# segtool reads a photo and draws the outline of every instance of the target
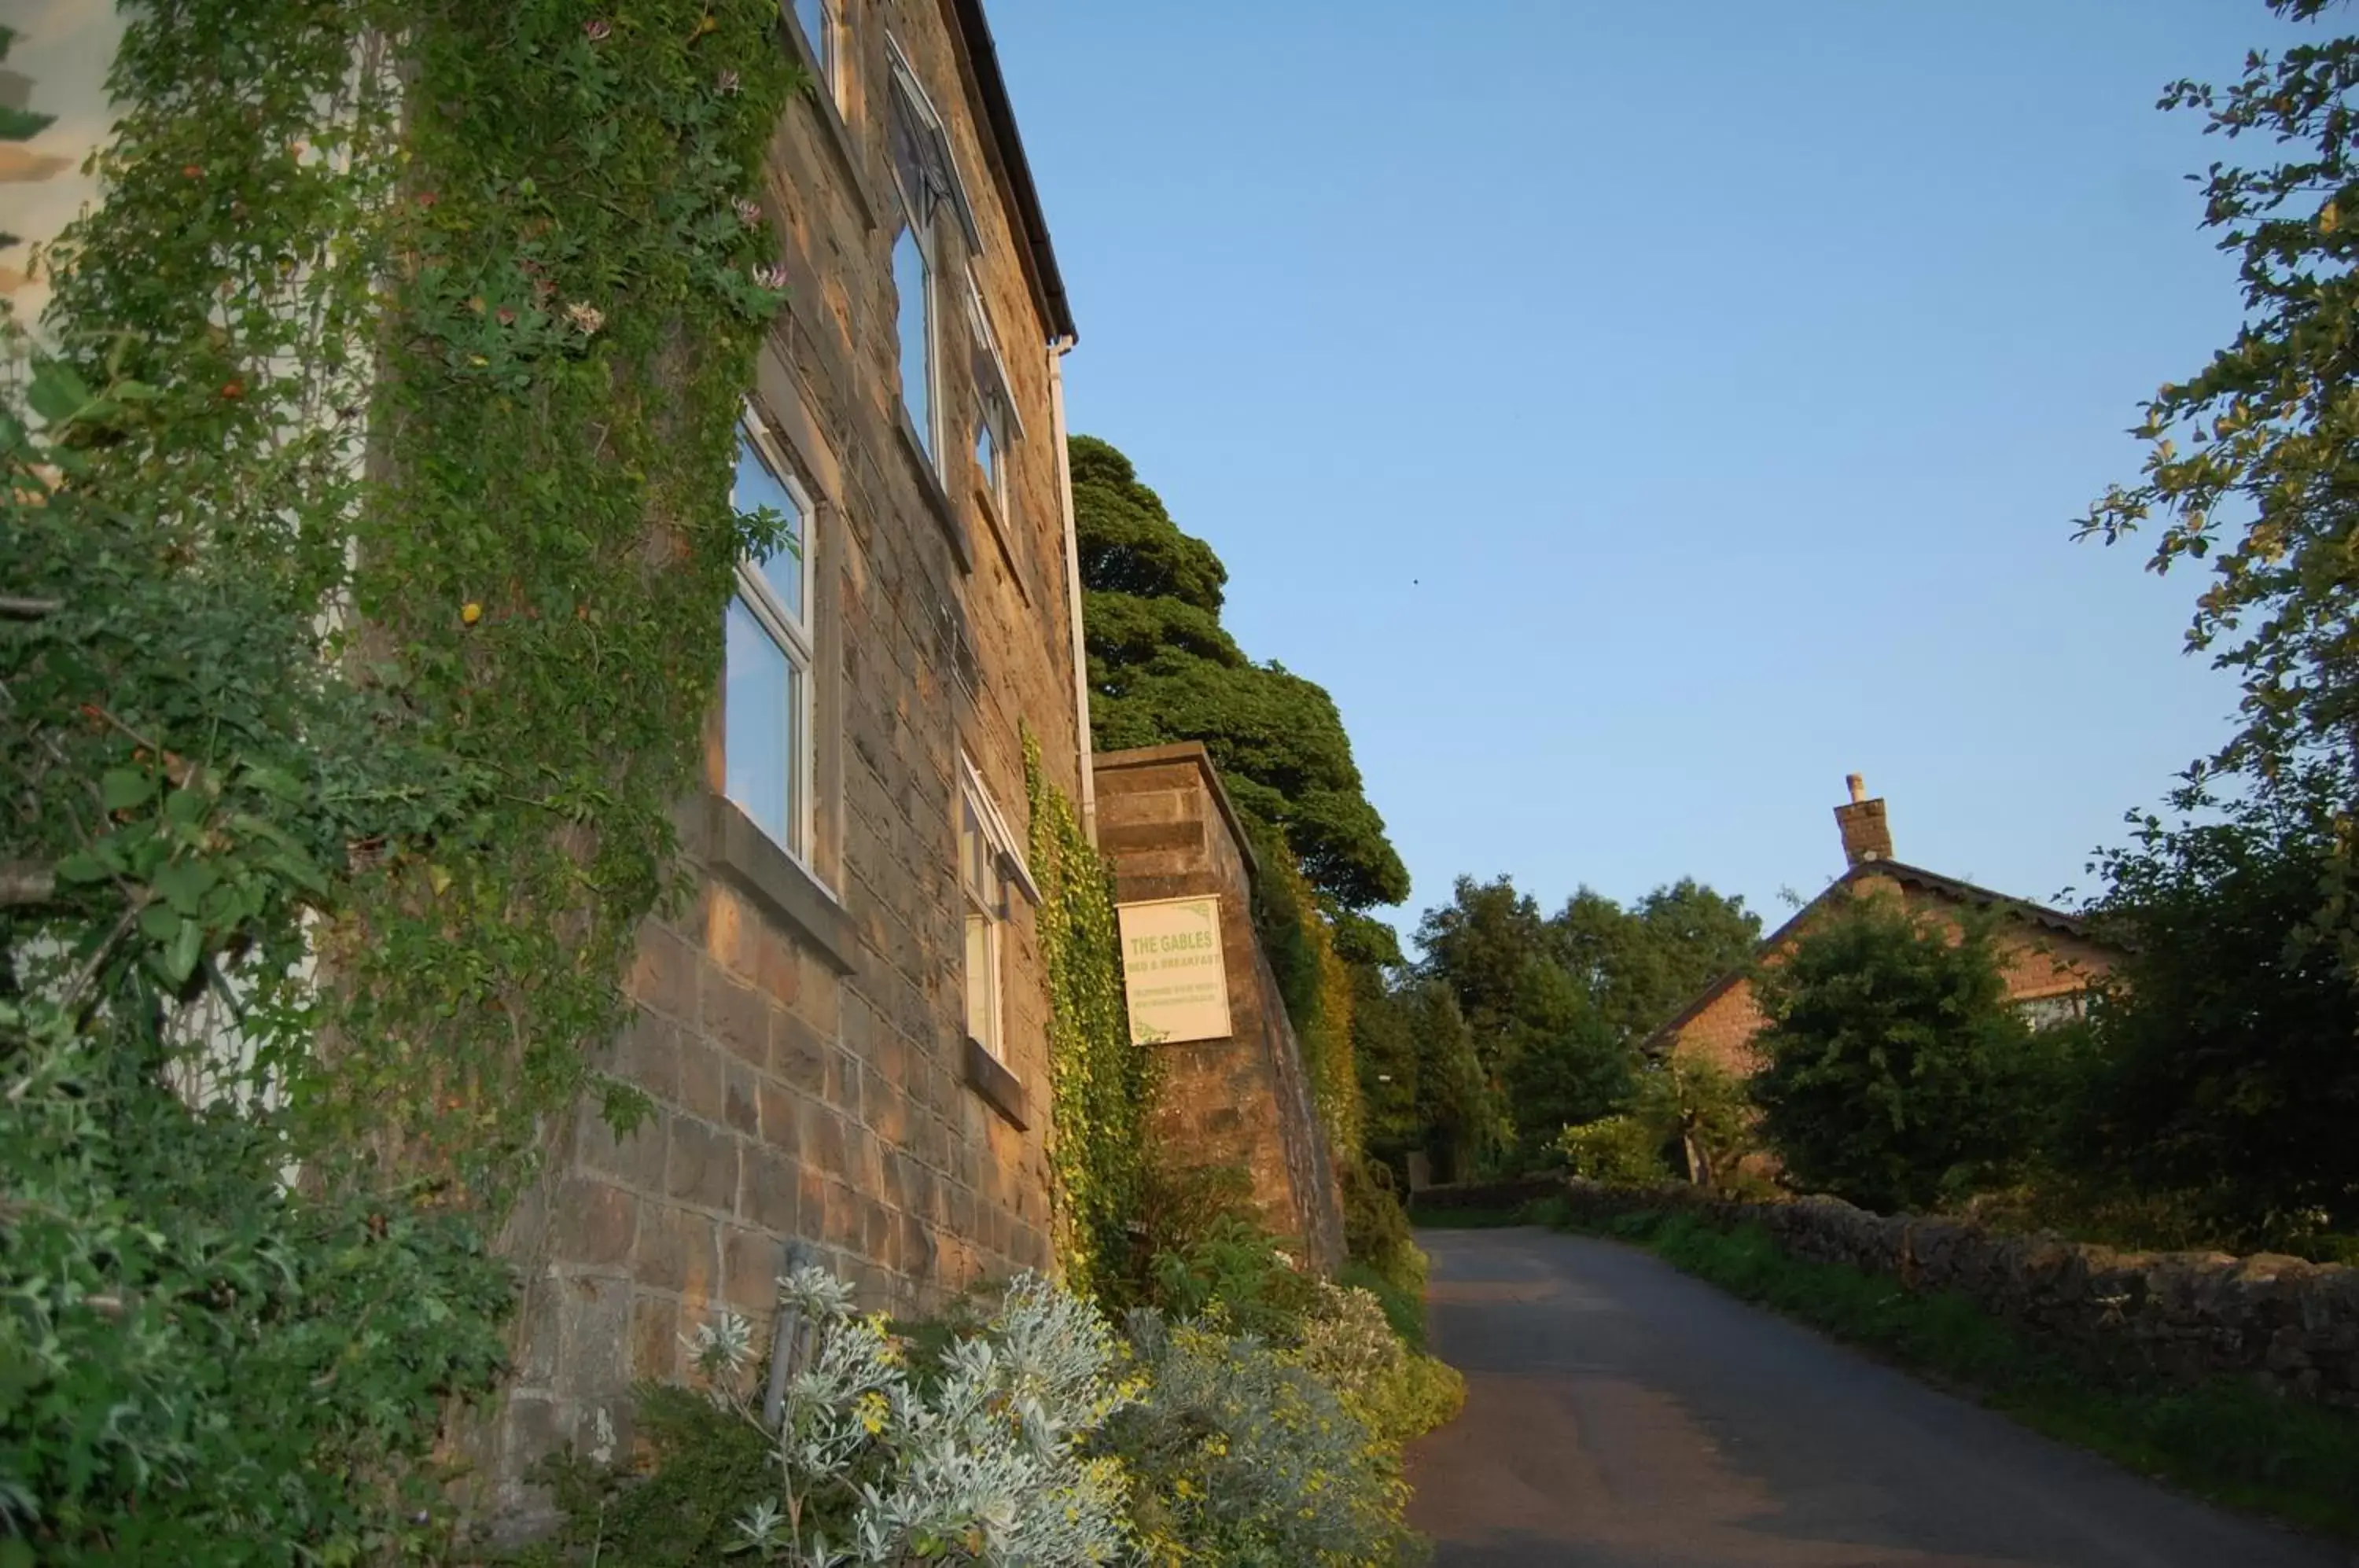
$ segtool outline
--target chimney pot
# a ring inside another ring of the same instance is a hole
[[[1863,776],[1856,773],[1847,775],[1847,783],[1850,800],[1855,803],[1864,802],[1867,798]]]

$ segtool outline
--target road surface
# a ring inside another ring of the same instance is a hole
[[[1460,1420],[1411,1447],[1412,1521],[1437,1540],[1436,1568],[2351,1568],[2359,1556],[2189,1501],[2085,1453],[2065,1447],[1682,1275],[1649,1255],[1610,1243],[1522,1228],[1420,1233],[1432,1259],[1432,1349],[1466,1373],[1468,1402]]]

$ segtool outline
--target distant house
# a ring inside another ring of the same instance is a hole
[[[1946,919],[1969,909],[1996,909],[2002,916],[1996,941],[2011,1003],[2036,1027],[2047,1027],[2079,1016],[2090,985],[2109,972],[2114,954],[2092,937],[2081,918],[1895,860],[1885,800],[1868,798],[1859,775],[1848,779],[1851,800],[1834,809],[1848,867],[1834,882],[1760,943],[1756,957],[1774,965],[1839,898],[1880,892],[1897,895],[1910,910]],[[1753,1040],[1766,1023],[1745,971],[1725,974],[1698,995],[1647,1041],[1646,1050],[1652,1056],[1683,1055],[1708,1059],[1739,1076],[1749,1075],[1760,1063]]]

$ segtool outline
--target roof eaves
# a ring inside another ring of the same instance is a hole
[[[956,37],[962,41],[995,158],[995,162],[1014,209],[1025,250],[1026,272],[1056,338],[1069,342],[1078,339],[1071,307],[990,30],[981,0],[941,0]]]
[[[1932,871],[1886,858],[1854,864],[1755,945],[1756,958],[1783,945],[1804,920],[1838,888],[1870,877],[1882,876],[1904,884],[1920,887],[1961,901],[1983,903],[2075,936],[2088,936],[2087,921],[2081,917],[2006,895]],[[1642,1042],[1640,1050],[1650,1055],[1750,972],[1750,964],[1728,972],[1717,978]]]

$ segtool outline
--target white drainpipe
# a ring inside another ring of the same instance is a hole
[[[1072,350],[1075,340],[1068,334],[1050,343],[1049,368],[1052,412],[1052,436],[1055,445],[1062,517],[1078,745],[1082,824],[1090,844],[1097,843],[1097,815],[1085,644],[1082,622],[1082,596],[1061,366],[1062,357]]]

